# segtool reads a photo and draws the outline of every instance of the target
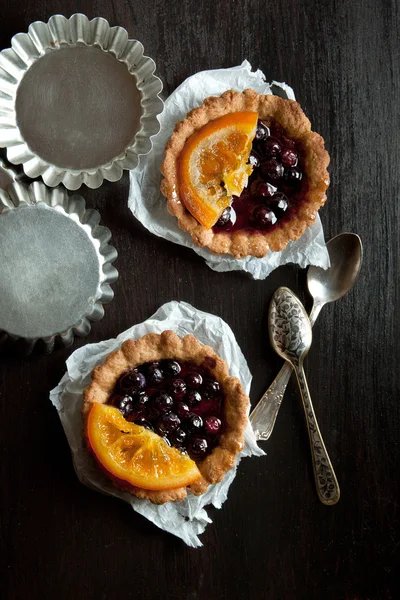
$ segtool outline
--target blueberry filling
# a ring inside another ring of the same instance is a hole
[[[302,170],[300,149],[298,144],[292,140],[287,138],[283,130],[275,124],[268,125],[259,119],[248,162],[253,166],[253,172],[249,179],[248,184],[239,197],[234,197],[231,205],[224,210],[213,229],[216,232],[246,230],[257,232],[266,233],[276,228],[279,224],[295,215],[299,206],[304,198],[306,187],[305,177]]]
[[[108,402],[120,410],[125,419],[152,430],[165,439],[167,443],[190,455],[194,459],[202,459],[209,454],[216,445],[223,430],[223,392],[221,386],[214,378],[205,364],[199,366],[189,362],[180,362],[173,360],[146,363],[121,375]]]

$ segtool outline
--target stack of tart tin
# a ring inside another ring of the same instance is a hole
[[[52,16],[48,22],[34,22],[27,32],[14,35],[10,48],[0,53],[0,147],[6,148],[8,162],[22,166],[26,179],[42,178],[44,182],[22,183],[11,168],[0,162],[0,283],[0,331],[13,338],[23,338],[31,348],[40,338],[49,352],[58,337],[66,346],[72,343],[75,335],[86,335],[90,330],[90,322],[101,319],[104,313],[102,305],[114,298],[110,285],[119,275],[112,265],[118,254],[109,243],[111,232],[99,224],[101,215],[95,210],[87,209],[83,197],[69,194],[67,190],[76,190],[84,184],[91,188],[98,188],[105,179],[114,182],[121,178],[124,170],[136,167],[140,156],[148,153],[152,146],[151,137],[160,131],[157,116],[164,108],[159,96],[163,83],[154,75],[155,61],[143,55],[142,43],[129,38],[125,28],[113,27],[103,18],[89,19],[81,13],[67,19],[60,15]]]

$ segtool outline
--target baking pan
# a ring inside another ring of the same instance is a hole
[[[72,343],[75,335],[83,336],[90,332],[90,322],[100,320],[104,313],[103,304],[111,301],[114,293],[109,285],[117,280],[118,272],[111,264],[117,257],[117,251],[108,243],[111,237],[109,229],[99,225],[100,215],[96,210],[86,209],[84,199],[76,194],[70,197],[64,187],[50,189],[40,182],[35,182],[28,186],[16,181],[5,191],[0,189],[0,331],[15,339],[23,338],[32,349],[38,340],[42,340],[47,352],[51,352],[58,337],[66,347]]]
[[[31,24],[27,33],[18,33],[12,38],[11,47],[0,52],[0,147],[7,147],[7,159],[13,164],[22,164],[26,175],[32,178],[42,177],[45,183],[53,188],[62,182],[69,190],[77,190],[83,183],[92,188],[98,188],[104,180],[116,181],[120,179],[124,169],[133,169],[138,164],[139,156],[148,153],[152,148],[151,138],[160,128],[157,116],[163,110],[163,103],[159,96],[163,83],[154,75],[155,64],[152,59],[143,55],[143,46],[139,41],[129,38],[126,30],[121,27],[111,27],[103,17],[90,20],[82,14],[74,14],[68,19],[61,15],[52,16],[47,23],[39,21]]]

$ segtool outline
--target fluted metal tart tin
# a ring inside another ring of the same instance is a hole
[[[47,23],[38,21],[31,24],[27,33],[18,33],[11,39],[11,48],[0,52],[0,147],[7,147],[7,159],[14,164],[22,164],[26,175],[32,178],[42,177],[45,183],[53,188],[62,182],[69,190],[77,190],[83,183],[92,188],[98,188],[104,180],[118,181],[124,170],[136,167],[140,156],[148,153],[152,146],[151,137],[159,132],[160,126],[157,117],[162,111],[163,103],[159,96],[163,83],[154,75],[155,62],[143,54],[143,45],[138,41],[130,38],[123,27],[111,27],[106,19],[100,18],[88,19],[84,14],[74,14],[68,19],[61,15],[52,16]]]
[[[111,237],[109,229],[99,225],[101,215],[95,210],[86,208],[84,199],[77,195],[69,196],[64,187],[50,189],[40,182],[34,182],[29,186],[16,182],[6,191],[0,189],[0,331],[15,339],[23,338],[31,349],[38,340],[43,340],[47,352],[51,352],[58,337],[66,347],[73,343],[74,335],[83,336],[88,334],[91,328],[90,322],[100,320],[104,314],[103,304],[111,301],[114,295],[110,285],[118,278],[118,271],[111,265],[117,256],[116,250],[108,243]]]

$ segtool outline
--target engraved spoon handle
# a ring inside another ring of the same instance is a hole
[[[263,395],[250,416],[250,421],[257,440],[268,440],[273,430],[279,409],[281,405],[286,388],[291,376],[293,368],[289,362],[285,362],[283,366],[276,377],[273,382]]]
[[[268,440],[273,430],[280,407],[289,381],[291,376],[293,367],[289,362],[285,362],[278,374],[275,378],[273,382],[263,395],[250,416],[250,421],[257,440]],[[324,303],[314,302],[309,318],[312,326],[313,325]]]
[[[319,429],[311,399],[302,363],[299,367],[295,366],[295,370],[301,394],[306,420],[310,443],[316,488],[320,501],[327,505],[332,505],[337,503],[340,497],[340,491],[338,482]]]

